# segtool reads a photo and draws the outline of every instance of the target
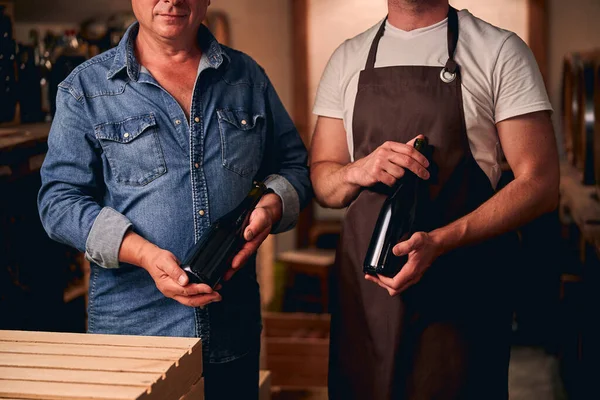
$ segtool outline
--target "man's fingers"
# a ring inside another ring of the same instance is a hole
[[[425,159],[420,152],[413,149],[409,152],[413,154],[405,154],[395,153],[390,157],[390,161],[396,165],[408,169],[414,173],[421,178],[427,180],[430,176],[430,175],[425,164],[423,164],[423,159]],[[417,156],[420,155],[421,157]]]
[[[368,274],[366,274],[365,277],[365,279],[374,283],[387,290],[388,289],[390,289],[384,285],[378,278]]]
[[[393,178],[398,179],[404,176],[405,172],[404,168],[396,164],[391,161],[388,161],[384,166],[383,168],[385,172],[386,172],[393,177]]]
[[[385,277],[385,276],[378,275],[379,281],[381,286],[388,290],[389,293],[392,297],[404,291],[411,286],[415,284],[419,281],[419,277],[418,277],[411,273],[407,273],[400,276],[402,269],[396,277],[392,278]]]
[[[223,280],[226,281],[230,280],[231,278],[237,271],[237,270],[232,268],[228,270],[227,270],[223,277]]]
[[[390,296],[394,296],[399,293],[394,289],[386,285],[382,282],[376,277],[371,276],[367,274],[366,276],[365,274],[365,279],[377,284],[388,292]]]
[[[270,229],[264,229],[250,241],[244,244],[241,250],[235,256],[232,261],[232,268],[236,269],[239,268],[246,263],[249,258],[256,252],[264,240],[266,239],[270,232]]]
[[[382,170],[377,176],[377,180],[382,183],[390,187],[393,187],[397,180],[396,178],[387,172]]]
[[[390,150],[398,154],[405,155],[410,157],[416,161],[425,168],[429,167],[429,162],[425,156],[420,152],[414,148],[414,144],[415,138],[406,144],[402,143],[394,142],[386,142],[385,146]],[[419,137],[423,137],[421,134]]]
[[[416,276],[414,267],[413,269],[408,263],[392,278],[386,277],[378,274],[378,277],[382,283],[391,288],[396,290],[400,290],[404,287],[407,282],[414,280]]]
[[[184,287],[185,291],[185,295],[190,296],[194,296],[200,294],[210,294],[214,292],[212,288],[209,286],[205,284],[191,284]]]
[[[237,269],[244,265],[251,255],[255,252],[258,247],[254,241],[250,242],[247,242],[237,254],[233,258],[231,266],[233,269]]]
[[[169,297],[174,298],[174,296],[182,296],[186,297],[193,296],[201,294],[209,294],[214,292],[210,286],[203,284],[192,284],[184,286],[180,286],[177,282],[175,282],[169,277],[164,277],[158,285],[159,289],[165,296]]]
[[[201,294],[193,296],[174,296],[173,299],[184,305],[192,307],[202,307],[210,303],[214,302],[218,302],[222,300],[221,296],[218,292],[214,292],[210,294]]]

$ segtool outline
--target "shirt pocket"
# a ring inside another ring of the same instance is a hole
[[[157,124],[153,113],[149,114],[131,117],[119,122],[101,124],[95,127],[95,134],[102,147],[116,182],[131,186],[144,186],[164,174],[167,170],[164,157],[158,136]]]
[[[260,114],[252,113],[242,110],[219,109],[217,112],[221,140],[222,158],[222,166],[244,177],[253,176],[258,172],[261,163],[264,143],[265,119],[264,114]]]

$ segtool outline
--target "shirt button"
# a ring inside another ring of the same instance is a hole
[[[195,163],[194,166],[197,170],[199,167],[199,163]]]
[[[175,124],[178,125],[182,124],[181,123],[181,120],[177,119],[176,121],[175,119]]]
[[[125,133],[124,136],[124,138],[127,138],[131,135],[129,133]]]
[[[242,120],[241,123],[242,125],[246,125],[247,123],[247,121],[246,120]]]
[[[200,122],[200,118],[199,117],[195,117],[194,120],[196,123]]]
[[[205,215],[205,211],[204,210],[200,210],[199,213],[200,216],[204,216]]]

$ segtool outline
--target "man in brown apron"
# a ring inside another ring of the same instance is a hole
[[[385,30],[385,20],[372,41],[364,69],[360,73],[352,123],[353,163],[344,151],[345,131],[341,119],[319,117],[311,149],[311,176],[318,201],[325,206],[336,208],[348,206],[338,252],[332,320],[329,380],[329,394],[332,399],[507,399],[510,322],[509,284],[518,271],[511,271],[510,248],[515,246],[515,237],[509,233],[520,225],[555,207],[558,195],[558,167],[554,136],[548,114],[544,112],[529,113],[497,124],[498,134],[507,158],[515,174],[515,180],[497,194],[472,154],[465,122],[461,81],[462,66],[455,61],[459,32],[458,12],[445,1],[433,1],[438,7],[424,8],[424,13],[444,10],[439,21],[447,15],[447,60],[443,66],[401,66],[375,67],[378,46]],[[364,276],[362,265],[376,219],[389,187],[403,175],[405,168],[430,181],[426,217],[421,219],[421,230],[394,250],[396,255],[409,253],[409,261],[395,279]],[[438,172],[431,180],[427,161],[409,146],[418,134],[425,134],[435,149],[432,162]],[[416,7],[413,22],[431,21],[432,14],[420,16]],[[394,11],[390,5],[390,23]]]

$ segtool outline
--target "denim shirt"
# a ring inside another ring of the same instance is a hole
[[[254,256],[220,291],[223,301],[200,308],[188,307],[164,296],[144,269],[118,262],[118,251],[124,235],[129,228],[156,245],[172,252],[180,261],[215,220],[235,207],[249,191],[254,180],[264,180],[282,199],[283,217],[274,229],[275,233],[291,229],[311,195],[306,148],[263,69],[247,55],[219,44],[204,26],[199,29],[198,42],[203,53],[193,94],[189,121],[178,103],[135,59],[134,45],[139,26],[134,22],[118,46],[81,64],[59,85],[56,114],[48,140],[49,149],[41,171],[43,183],[37,200],[41,219],[49,237],[83,251],[91,264],[88,317],[88,331],[94,333],[201,337],[206,362],[224,362],[241,357],[257,345],[261,327],[259,290],[256,277]]]

